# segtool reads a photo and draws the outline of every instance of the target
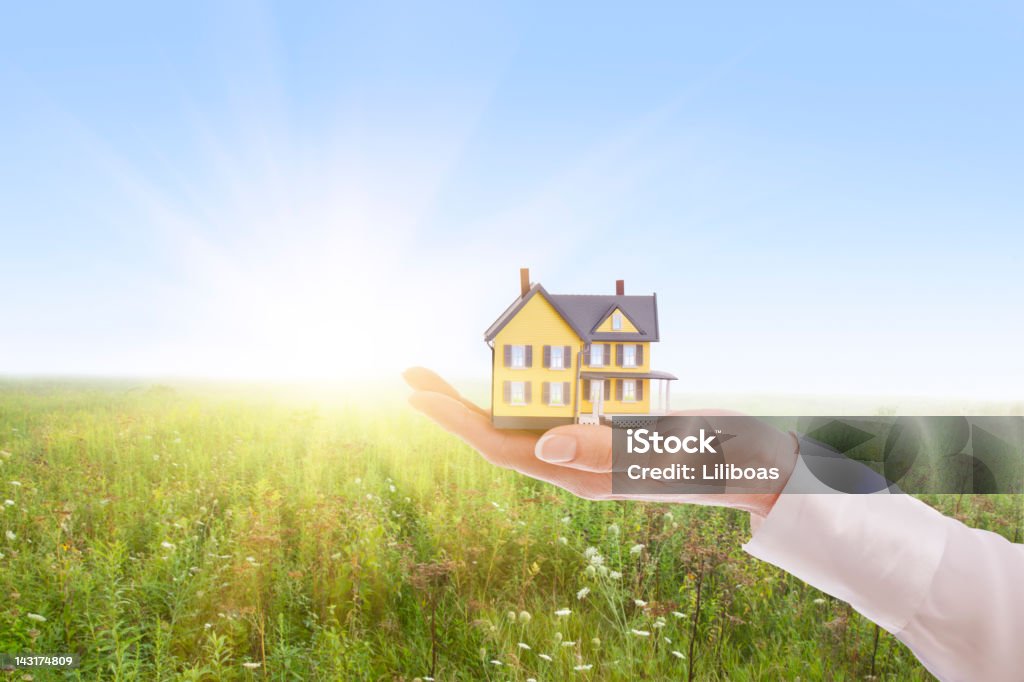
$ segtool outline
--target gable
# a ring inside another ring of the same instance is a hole
[[[641,333],[639,329],[635,326],[627,314],[622,311],[620,307],[615,307],[593,331],[597,333],[633,333],[631,334]],[[614,328],[614,319],[615,315],[619,315],[621,320],[621,326],[618,330]]]
[[[577,343],[582,339],[548,300],[542,296],[533,296],[528,299],[505,323],[495,335],[495,339],[500,343],[522,343],[531,344],[542,340],[546,343]]]

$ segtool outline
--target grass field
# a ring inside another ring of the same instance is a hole
[[[0,652],[79,653],[82,666],[73,672],[33,671],[34,679],[197,680],[420,680],[798,679],[930,679],[906,648],[845,605],[742,553],[748,519],[732,511],[651,504],[588,502],[484,463],[475,453],[406,408],[402,394],[349,402],[237,388],[7,381],[0,391]],[[970,523],[1021,541],[1022,523],[1020,498],[928,499]]]

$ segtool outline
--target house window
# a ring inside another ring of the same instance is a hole
[[[612,319],[612,327],[614,331],[621,331],[622,327],[622,314],[618,312],[614,312]]]
[[[622,398],[623,402],[636,402],[637,398],[636,384],[636,380],[622,380],[623,390],[623,396]]]
[[[550,350],[550,361],[549,365],[550,369],[555,369],[559,370],[564,369],[564,354],[562,346],[552,346]]]
[[[523,345],[511,345],[511,368],[526,368],[526,347]]]
[[[526,405],[525,382],[516,381],[514,382],[510,382],[510,394],[509,403],[515,405]]]
[[[592,366],[602,366],[605,364],[604,353],[604,344],[592,344],[590,350],[590,359],[589,364]]]
[[[623,367],[631,368],[637,366],[636,357],[636,345],[628,344],[623,347]]]
[[[549,387],[549,405],[564,405],[565,403],[563,392],[563,382],[552,382]]]

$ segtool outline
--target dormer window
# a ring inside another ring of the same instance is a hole
[[[622,331],[622,314],[616,310],[612,317],[612,329],[615,331]]]

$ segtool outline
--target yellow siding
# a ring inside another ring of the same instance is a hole
[[[582,346],[582,342],[572,329],[540,294],[533,297],[498,334],[494,340],[494,377],[492,388],[492,407],[494,416],[551,417],[573,417],[576,386],[576,371],[577,355]],[[506,345],[532,345],[533,366],[525,369],[504,368],[504,346]],[[531,402],[527,405],[510,405],[504,402],[503,389],[504,381],[522,381],[531,383]],[[571,363],[561,370],[543,368],[543,349],[544,345],[571,347]],[[564,406],[549,406],[542,402],[542,382],[569,382],[570,390]]]
[[[603,414],[644,414],[650,412],[651,392],[651,381],[642,379],[643,385],[643,399],[635,402],[616,401],[616,385],[619,379],[611,379],[610,399],[603,401]],[[581,414],[588,414],[593,412],[594,406],[589,400],[589,396],[585,396],[581,403]]]
[[[606,344],[610,346],[611,360],[611,365],[600,367],[591,367],[584,365],[583,371],[607,371],[644,372],[648,372],[651,366],[650,355],[650,342],[626,342],[604,341],[594,341],[594,345]],[[635,367],[621,367],[615,364],[618,356],[616,345],[638,345],[643,347],[643,362]]]
[[[584,367],[584,371],[596,371],[633,372],[640,373],[649,372],[651,365],[651,344],[647,342],[598,342],[593,343],[609,343],[611,353],[612,365],[607,367]],[[643,380],[643,399],[636,402],[615,401],[617,379],[612,379],[611,398],[603,402],[603,410],[605,414],[636,414],[649,412],[651,401],[651,380]],[[643,363],[633,368],[621,367],[615,364],[617,357],[616,345],[639,345],[643,347]],[[581,413],[592,413],[593,405],[589,400],[589,395],[584,395],[581,404]],[[624,328],[628,321],[624,319]]]
[[[612,317],[617,312],[622,313],[617,307],[597,328],[595,332],[626,333],[638,333],[638,329],[632,324],[626,315],[622,314],[622,328],[619,330],[613,330]]]

